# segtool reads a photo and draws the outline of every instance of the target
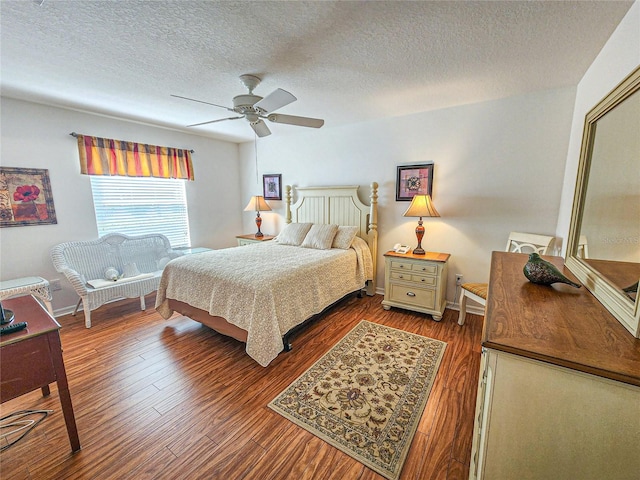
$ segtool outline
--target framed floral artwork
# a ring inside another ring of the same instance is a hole
[[[425,194],[432,195],[433,177],[433,173],[434,165],[432,161],[427,163],[414,165],[403,165],[397,167],[396,197],[396,201],[411,201],[413,197],[418,194],[423,195]]]
[[[264,199],[269,200],[282,200],[281,181],[282,174],[264,174],[263,177],[263,195]]]
[[[47,169],[0,167],[0,227],[7,227],[52,224],[56,224],[57,222],[51,188]]]

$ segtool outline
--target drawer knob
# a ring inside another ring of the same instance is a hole
[[[401,279],[405,277],[403,275],[399,275],[400,280]]]
[[[413,292],[407,292],[406,295],[411,297],[415,297],[417,295]]]
[[[421,282],[425,282],[425,279],[421,279]]]

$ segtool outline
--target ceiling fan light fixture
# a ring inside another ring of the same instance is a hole
[[[242,94],[234,97],[233,100],[234,109],[249,108],[253,109],[254,104],[263,99],[261,97],[256,95],[246,94]]]
[[[254,75],[248,74],[240,75],[240,82],[249,90],[249,94],[252,94],[253,90],[261,83],[261,79]]]

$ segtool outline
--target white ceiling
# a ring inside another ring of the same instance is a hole
[[[264,79],[253,93],[264,96],[279,87],[293,93],[299,100],[282,108],[279,113],[324,118],[326,128],[522,94],[534,91],[576,85],[633,2],[629,1],[298,1],[69,1],[1,0],[0,5],[0,87],[3,96],[74,108],[170,127],[237,142],[252,140],[255,133],[243,119],[184,129],[184,125],[232,116],[224,109],[170,97],[175,94],[231,107],[233,96],[246,92],[237,76],[248,72]],[[286,135],[305,127],[267,123],[274,135]]]

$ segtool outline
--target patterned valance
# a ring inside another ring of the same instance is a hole
[[[99,175],[170,178],[194,180],[193,168],[190,150],[150,145],[118,140],[94,137],[72,133],[77,138],[80,161],[81,173],[89,175]]]

